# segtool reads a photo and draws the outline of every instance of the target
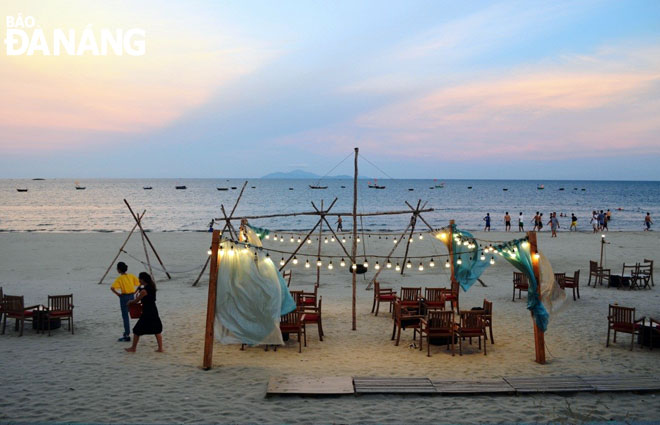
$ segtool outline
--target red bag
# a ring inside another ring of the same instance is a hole
[[[129,310],[129,314],[132,319],[137,319],[141,317],[142,313],[142,304],[140,303],[133,303],[128,305]]]

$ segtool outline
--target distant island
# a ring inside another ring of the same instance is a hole
[[[260,178],[265,179],[319,179],[323,176],[318,175],[314,173],[308,172],[301,170],[295,170],[288,172],[276,172],[268,174]],[[329,179],[353,179],[353,175],[337,175],[333,176],[327,176],[322,178]],[[370,177],[362,176],[358,176],[359,179],[371,179]]]

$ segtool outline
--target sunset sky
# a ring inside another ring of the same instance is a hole
[[[113,2],[4,0],[0,5],[0,32],[5,39],[7,16],[32,16],[50,40],[54,29],[145,29],[146,55],[8,56],[3,42],[0,53],[0,178],[55,177],[258,177],[271,172],[297,169],[324,174],[356,147],[389,175],[399,178],[627,179],[660,181],[660,1],[396,1],[263,1]],[[379,175],[366,164],[365,174]],[[350,174],[349,166],[335,172]]]

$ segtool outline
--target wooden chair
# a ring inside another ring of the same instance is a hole
[[[3,295],[3,303],[4,317],[3,321],[2,334],[6,333],[5,332],[7,319],[15,319],[15,330],[19,330],[19,322],[20,324],[20,330],[19,337],[23,335],[25,321],[33,322],[33,311],[31,311],[39,306],[37,305],[25,307],[24,304],[24,296],[19,296]]]
[[[315,283],[313,292],[308,292],[302,291],[300,299],[300,302],[302,306],[307,306],[316,307],[317,301],[318,289],[318,285],[316,284]]]
[[[394,304],[394,316],[393,321],[394,321],[392,337],[391,340],[394,340],[396,335],[396,341],[395,346],[399,346],[400,337],[402,329],[410,328],[414,328],[413,341],[416,341],[416,333],[420,326],[420,321],[424,316],[417,314],[418,313],[416,309],[409,309],[403,306],[401,300],[397,299]]]
[[[607,280],[609,286],[610,281],[611,269],[607,269],[600,267],[596,261],[589,261],[589,274],[588,285],[589,287],[593,276],[594,280],[594,288],[598,284],[603,285],[603,280]]]
[[[574,272],[573,277],[566,277],[566,275],[563,279],[564,283],[564,288],[572,288],[574,301],[576,300],[576,293],[577,295],[577,299],[581,298],[580,297],[579,288],[579,277],[580,271],[578,270]]]
[[[492,304],[493,303],[484,298],[483,305],[483,309],[482,318],[484,325],[489,331],[491,344],[494,344],[494,341],[492,327]]]
[[[652,262],[647,262],[643,263],[638,263],[635,277],[637,286],[643,289],[647,289],[645,288],[651,289],[652,269]]]
[[[529,287],[528,280],[524,273],[520,272],[513,272],[513,294],[512,301],[515,301],[515,293],[517,289],[519,293],[519,299],[521,299],[521,292],[523,291],[527,292]]]
[[[564,281],[566,274],[564,273],[554,273],[555,284],[556,283],[563,291],[564,287]]]
[[[628,264],[628,265],[624,263],[622,267],[622,271],[621,276],[629,278],[629,289],[631,290],[640,288],[640,264],[636,263],[633,265]],[[619,289],[622,287],[620,285]]]
[[[653,275],[654,260],[646,259],[646,257],[643,261],[643,263],[648,263],[650,267],[650,278],[651,286],[654,286]]]
[[[302,305],[300,312],[303,313],[303,318],[302,322],[305,329],[305,336],[306,334],[306,325],[311,324],[309,325],[316,324],[318,328],[318,333],[320,341],[323,341],[324,332],[322,326],[322,297],[319,297],[318,306],[310,306]]]
[[[300,313],[298,310],[294,310],[294,311],[281,316],[280,325],[280,329],[283,334],[297,334],[299,346],[299,354],[302,350],[303,340],[304,338],[304,344],[306,347],[306,335],[304,323],[305,315]]]
[[[469,338],[470,345],[473,337],[478,337],[479,349],[481,349],[481,338],[484,337],[484,355],[487,355],[486,332],[483,317],[483,312],[480,310],[471,310],[469,311],[460,311],[460,323],[456,332],[459,338],[459,355],[462,355],[462,341],[465,337]]]
[[[287,270],[289,271],[284,271],[282,274],[283,278],[287,281],[287,287],[290,287],[292,276],[292,270]]]
[[[640,333],[641,323],[645,320],[643,316],[640,320],[635,320],[635,308],[624,307],[616,305],[609,305],[608,324],[608,329],[606,347],[610,346],[609,345],[610,331],[613,330],[614,334],[613,342],[616,343],[616,336],[617,332],[627,333],[631,334],[631,341],[630,350],[633,351],[634,337]]]
[[[425,288],[424,305],[427,310],[431,310],[436,309],[445,310],[446,299],[445,297],[444,288]]]
[[[423,338],[425,333],[427,341],[427,356],[430,357],[430,339],[433,337],[443,337],[447,338],[447,349],[451,346],[452,357],[455,355],[454,345],[456,326],[454,319],[454,312],[453,311],[430,310],[425,318],[420,319],[420,326],[419,330],[420,342],[420,352],[423,348]]]
[[[404,308],[412,308],[419,309],[421,297],[421,287],[401,287],[399,300]]]
[[[371,312],[374,313],[375,309],[375,316],[379,315],[378,314],[379,308],[380,303],[385,302],[389,303],[389,312],[392,312],[392,308],[396,297],[396,291],[390,288],[381,288],[379,281],[374,281],[374,296],[372,308]]]
[[[64,295],[48,296],[48,307],[46,315],[47,319],[48,333],[50,337],[51,331],[50,323],[51,319],[67,320],[69,329],[73,335],[74,334],[73,319],[73,298],[72,293],[68,295]]]
[[[299,308],[303,305],[302,301],[302,297],[303,291],[301,290],[291,290],[289,291],[297,307],[298,308]]]
[[[450,302],[452,309],[458,312],[459,310],[459,284],[457,280],[452,280],[450,288],[441,288],[446,302]]]

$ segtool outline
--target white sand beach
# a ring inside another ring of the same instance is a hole
[[[135,354],[124,353],[125,343],[116,342],[122,331],[118,302],[108,288],[117,273],[113,270],[102,285],[96,284],[127,234],[72,234],[0,233],[0,284],[6,294],[24,295],[27,304],[45,304],[48,295],[74,293],[75,336],[60,328],[50,337],[34,332],[29,325],[21,338],[9,322],[5,335],[0,336],[0,422],[195,423],[448,423],[644,420],[660,419],[660,394],[613,393],[609,394],[450,397],[436,396],[353,396],[318,398],[264,397],[269,376],[379,376],[481,379],[508,376],[631,374],[660,374],[660,351],[637,346],[629,352],[630,335],[621,335],[617,343],[605,348],[609,302],[637,308],[637,316],[660,316],[660,287],[636,291],[586,287],[589,260],[598,260],[600,234],[563,232],[554,240],[547,231],[539,235],[539,248],[547,255],[556,273],[580,270],[581,299],[574,301],[569,293],[563,310],[552,319],[546,337],[548,364],[535,364],[532,322],[524,299],[512,302],[512,267],[500,259],[481,276],[487,287],[476,284],[460,297],[463,309],[481,305],[484,297],[494,302],[494,346],[489,343],[487,356],[473,346],[453,357],[442,347],[433,347],[431,357],[410,347],[412,330],[404,331],[398,348],[390,340],[392,322],[384,304],[378,317],[370,314],[373,292],[364,290],[373,270],[358,279],[357,331],[351,331],[351,279],[346,270],[322,271],[319,293],[323,298],[325,341],[319,342],[315,327],[308,330],[308,345],[300,355],[294,338],[275,352],[253,347],[240,352],[239,346],[215,345],[213,370],[201,370],[208,278],[198,287],[191,287],[197,272],[174,275],[171,281],[156,273],[158,288],[157,303],[164,326],[165,353],[155,353],[155,338],[143,337]],[[203,263],[212,237],[205,233],[153,233],[149,234],[166,265],[172,269],[187,269]],[[619,272],[622,263],[658,258],[660,238],[656,232],[614,232],[607,234],[607,265]],[[382,286],[449,286],[446,270],[440,265],[420,273],[414,268],[402,276],[392,270],[381,273]],[[291,288],[312,288],[316,275],[315,268],[307,268],[295,266]],[[414,244],[418,256],[445,250],[427,238]],[[371,237],[371,252],[387,253],[392,242]],[[523,234],[475,233],[475,237],[507,241]],[[143,257],[139,235],[134,236],[126,249],[134,256]],[[124,254],[130,272],[137,274],[144,267]],[[338,246],[323,246],[324,252],[338,252]]]

